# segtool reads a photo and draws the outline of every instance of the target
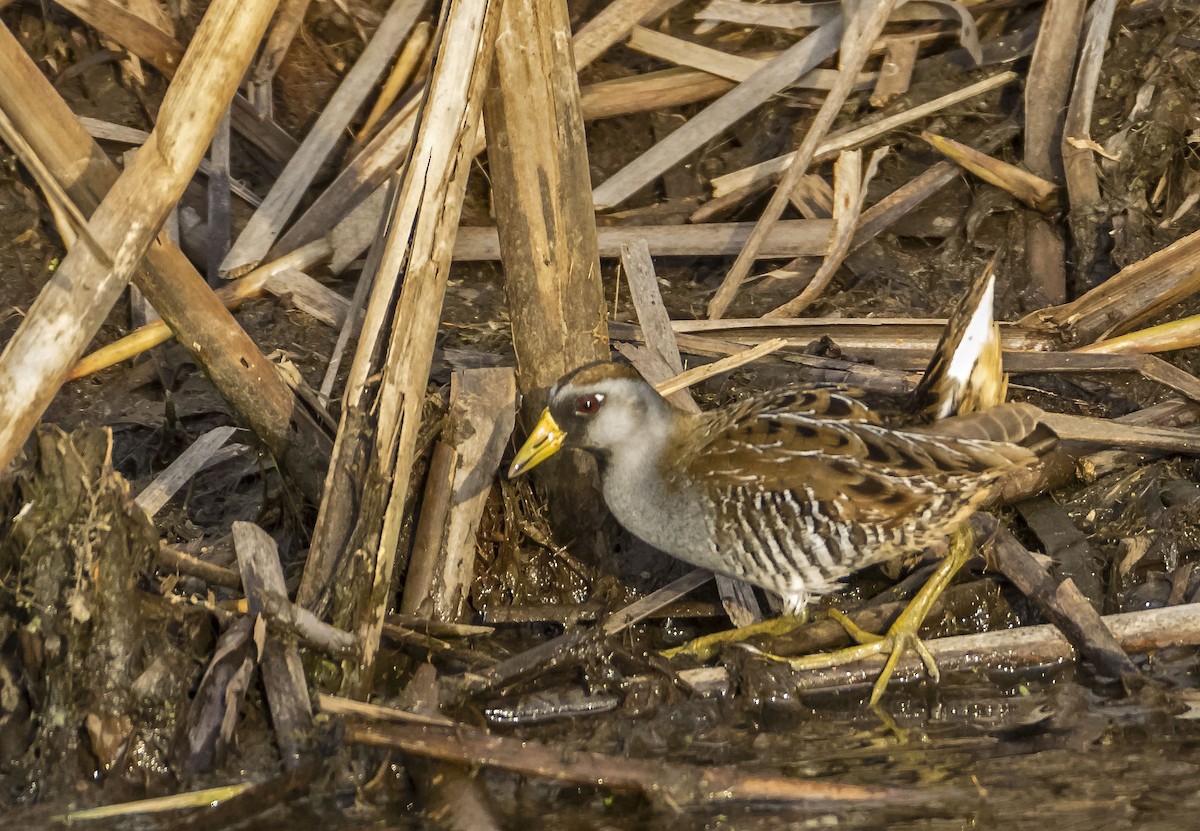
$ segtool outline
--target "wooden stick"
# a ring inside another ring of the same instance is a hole
[[[294,641],[282,643],[277,635],[268,634],[261,665],[271,719],[283,762],[289,770],[299,765],[311,737],[313,726],[313,714],[299,649]],[[276,544],[269,534],[254,523],[235,521],[232,525],[232,533],[245,595],[254,609],[257,605],[265,610],[273,601],[286,600],[288,594]]]
[[[826,24],[790,48],[662,141],[614,174],[594,191],[593,200],[598,209],[610,208],[622,202],[635,192],[651,182],[667,168],[677,163],[741,118],[793,83],[796,79],[817,66],[836,51],[842,28],[840,20]]]
[[[672,63],[697,69],[736,82],[743,82],[764,67],[761,60],[734,55],[693,42],[640,26],[635,26],[630,32],[627,44],[632,49]]]
[[[832,134],[817,146],[813,161],[820,161],[835,157],[841,151],[862,146],[900,127],[1001,87],[1017,79],[1016,73],[1005,71],[989,77],[961,89],[888,117],[876,120],[861,127]],[[718,196],[747,187],[768,182],[789,168],[794,154],[787,154],[712,179],[713,193]]]
[[[645,240],[653,256],[732,256],[741,248],[753,229],[753,223],[711,223],[697,226],[601,226],[596,229],[600,257],[619,258],[622,246],[639,239]],[[778,224],[758,254],[762,258],[805,256],[819,256],[827,252],[832,224],[829,220],[788,220]],[[462,227],[453,254],[457,261],[498,260],[501,253],[497,232],[494,228]]]
[[[667,371],[673,376],[683,372],[682,358],[671,325],[671,321],[660,292],[650,250],[644,239],[638,239],[622,246],[621,260],[637,317],[646,345],[657,357]],[[685,389],[667,396],[677,406],[692,412],[699,412],[699,407]]]
[[[439,481],[445,484],[445,511],[430,511],[423,507],[416,533],[400,609],[401,614],[421,614],[435,621],[455,622],[463,619],[474,573],[476,533],[486,500],[514,426],[516,406],[516,382],[512,368],[488,368],[455,372],[451,378],[449,421],[446,431],[447,442],[436,447],[424,504],[430,504],[429,488]],[[447,448],[454,459],[447,477],[434,477],[440,447]],[[426,532],[422,528],[427,523],[436,527]],[[437,544],[418,544],[424,538]],[[435,497],[431,504],[439,504],[442,499]]]
[[[444,5],[437,53],[414,140],[413,158],[392,206],[388,237],[347,384],[338,439],[312,546],[297,601],[312,606],[326,590],[341,561],[339,604],[333,611],[334,620],[355,634],[362,651],[358,663],[345,672],[342,691],[360,699],[370,690],[381,630],[389,602],[398,543],[415,457],[417,437],[449,269],[452,243],[461,211],[499,15],[492,0],[459,0]]]
[[[746,774],[730,766],[708,766],[701,768],[656,760],[641,760],[590,752],[578,752],[526,739],[494,736],[462,724],[442,729],[398,723],[364,723],[361,719],[346,725],[347,741],[400,750],[406,753],[475,766],[480,764],[566,784],[636,792],[665,799],[668,805],[707,805],[754,802],[818,805],[892,805],[913,804],[933,798],[932,792],[825,783],[780,776]]]
[[[141,146],[150,134],[146,131],[86,116],[78,116],[78,120],[92,138]],[[252,207],[256,207],[263,201],[242,182],[231,178],[229,185],[232,193]],[[213,166],[206,160],[202,160],[198,168],[199,172],[206,176],[212,176]]]
[[[901,361],[904,367],[920,368],[927,362],[946,321],[939,319],[902,318],[818,318],[778,319],[747,318],[719,320],[673,320],[672,325],[676,334],[704,335],[751,344],[770,338],[782,337],[802,344],[828,337],[844,348],[856,351],[895,349],[897,355],[904,354],[912,356]],[[1016,324],[1000,323],[1004,349],[1015,352],[1047,352],[1054,346],[1055,340],[1043,331]]]
[[[327,713],[343,716],[357,716],[372,721],[391,721],[432,726],[453,727],[457,723],[447,717],[420,714],[396,708],[377,705],[337,696],[318,693],[317,698],[318,708]]]
[[[356,207],[374,193],[402,166],[410,148],[417,112],[423,97],[413,97],[402,109],[385,122],[362,150],[304,212],[270,250],[268,258],[281,256],[305,244],[324,237]],[[378,227],[379,211],[366,222],[371,229]]]
[[[308,134],[272,187],[262,204],[246,225],[221,265],[222,273],[237,275],[261,262],[313,181],[325,160],[345,131],[348,123],[361,106],[398,48],[427,4],[428,0],[393,0],[370,41],[323,108]]]
[[[1052,0],[1046,4],[1025,87],[1025,165],[1034,174],[1056,181],[1061,181],[1062,171],[1061,156],[1062,126],[1070,89],[1070,83],[1086,2],[1082,0]]]
[[[1105,601],[1105,580],[1097,565],[1104,558],[1090,543],[1088,536],[1079,529],[1066,510],[1046,494],[1022,501],[1014,506],[1027,526],[1041,544],[1042,550],[1052,563],[1047,567],[1051,576],[1063,580],[1070,579],[1095,612],[1099,612]],[[1076,465],[1093,465],[1092,458],[1085,457]]]
[[[232,570],[206,561],[173,547],[164,544],[160,546],[157,558],[159,565],[199,579],[213,585],[237,590],[241,588],[241,579],[239,574]]]
[[[1006,629],[980,634],[926,640],[925,644],[943,672],[977,671],[983,666],[1011,670],[1022,667],[1051,666],[1075,660],[1078,654],[1056,626],[1048,624],[1014,629]],[[1200,645],[1200,603],[1177,606],[1104,616],[1102,620],[1124,652],[1134,654],[1172,647]],[[804,692],[873,684],[886,659],[881,656],[874,656],[853,665],[801,673],[793,672],[788,680]],[[924,677],[924,667],[919,657],[909,654],[899,660],[893,682]]]
[[[92,217],[85,234],[46,285],[0,357],[0,407],[7,415],[0,429],[0,470],[10,463],[82,351],[98,329],[194,171],[274,9],[272,0],[238,3],[233,0],[217,0],[209,8],[163,102],[158,123],[145,148],[113,186]]]
[[[1080,344],[1121,333],[1200,290],[1200,232],[1195,232],[1125,268],[1104,283],[1069,303],[1040,310],[1024,317],[1020,322],[1027,326],[1047,326],[1063,330],[1072,343]]]
[[[151,517],[155,516],[177,491],[196,474],[233,434],[237,428],[228,426],[211,429],[197,439],[164,470],[155,479],[151,484],[141,491],[135,499],[135,503]]]
[[[209,175],[207,186],[207,208],[206,227],[208,236],[205,269],[205,274],[211,286],[219,282],[220,263],[229,249],[232,236],[232,220],[230,157],[230,111],[226,110],[219,121],[210,148],[210,166],[212,171]]]
[[[843,9],[838,2],[793,2],[762,4],[732,0],[710,0],[707,6],[696,14],[696,19],[731,23],[749,27],[760,26],[785,29],[804,29],[819,26],[838,16]],[[970,13],[957,4],[911,2],[897,8],[890,18],[891,22],[930,20],[956,20],[971,31],[964,36],[964,43],[972,40],[977,44],[978,39]]]
[[[409,148],[415,110],[421,95],[416,95],[410,104],[388,121],[338,177],[314,202],[279,241],[270,253],[279,256],[301,245],[320,238],[369,198],[404,161]],[[728,89],[728,82],[703,73],[668,73],[647,77],[655,87],[647,99],[646,91],[634,92],[638,79],[626,86],[595,85],[585,117],[589,119],[609,116],[709,98]],[[614,20],[599,14],[594,21],[598,26],[604,17],[601,51],[614,41],[603,40],[611,36],[620,39],[637,20],[626,21],[626,12],[632,9],[643,15],[647,14],[644,3],[639,0],[623,0],[620,10],[615,3],[609,6],[619,25],[610,30]],[[574,38],[576,62],[591,48],[584,43],[589,27],[585,26]],[[664,82],[674,89],[675,98],[664,99],[660,88]],[[363,223],[368,228],[375,228],[375,214],[371,214]],[[673,5],[677,0],[662,0]]]
[[[1061,581],[1054,579],[1018,541],[991,516],[977,515],[972,522],[978,539],[993,538],[993,556],[1002,572],[1043,611],[1065,637],[1105,676],[1118,679],[1124,674],[1137,674],[1136,666],[1124,652],[1101,617],[1069,578]]]
[[[842,40],[839,80],[827,96],[805,135],[779,185],[765,209],[745,247],[739,255],[709,304],[709,317],[715,319],[723,316],[753,264],[771,229],[779,219],[796,186],[812,162],[819,143],[830,127],[849,95],[873,44],[881,33],[890,15],[897,4],[897,0],[881,0],[872,6],[858,6],[858,17],[847,22]]]

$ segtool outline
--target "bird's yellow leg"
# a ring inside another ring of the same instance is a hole
[[[888,659],[873,688],[870,703],[875,706],[882,696],[899,659],[907,649],[912,648],[921,658],[930,677],[937,682],[941,676],[933,657],[918,636],[919,629],[931,608],[959,570],[970,558],[973,552],[973,540],[970,531],[964,528],[951,535],[949,552],[929,580],[892,624],[885,635],[879,636],[866,632],[840,614],[836,618],[859,645],[831,652],[784,660],[796,669],[820,669],[843,665],[877,654],[888,654]]]
[[[856,643],[861,645],[874,643],[882,640],[883,636],[868,631],[861,628],[845,613],[835,608],[831,608],[826,612],[830,618],[839,624]]]
[[[664,651],[662,654],[669,659],[682,655],[687,655],[702,661],[710,659],[725,645],[740,642],[752,637],[761,635],[775,637],[783,635],[807,623],[808,615],[806,610],[797,615],[786,614],[745,626],[700,637],[678,647]]]

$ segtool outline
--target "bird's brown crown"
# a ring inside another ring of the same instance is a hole
[[[605,361],[597,361],[583,366],[563,376],[556,385],[559,389],[568,385],[583,386],[589,386],[608,379],[626,379],[644,381],[643,377],[630,365]]]

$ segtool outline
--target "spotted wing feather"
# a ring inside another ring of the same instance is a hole
[[[712,503],[712,534],[736,575],[787,594],[827,592],[837,580],[858,569],[924,547],[941,538],[987,498],[991,486],[1006,472],[1030,464],[1038,457],[1019,445],[971,437],[941,436],[884,428],[867,417],[866,408],[856,402],[850,410],[862,418],[829,417],[776,406],[778,399],[759,400],[695,417],[704,423],[689,432],[690,440],[675,449],[681,455],[666,465],[708,495]],[[839,414],[849,405],[838,403],[832,409]]]

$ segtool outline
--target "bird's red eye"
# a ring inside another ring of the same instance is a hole
[[[576,404],[576,413],[583,415],[591,415],[598,411],[603,402],[603,396],[595,394],[578,397]]]

